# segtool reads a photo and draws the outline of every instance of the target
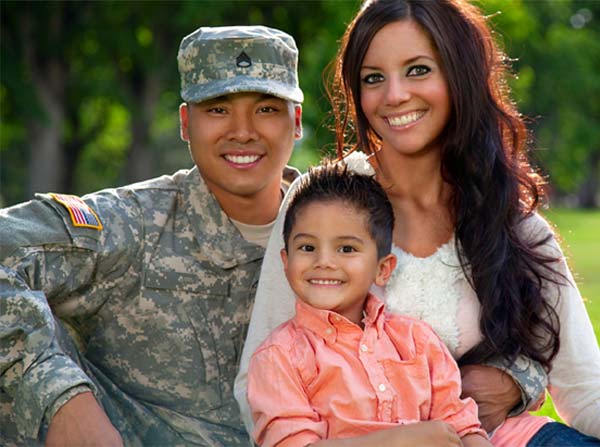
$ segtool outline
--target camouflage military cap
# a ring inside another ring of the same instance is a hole
[[[299,87],[297,72],[298,51],[293,37],[279,30],[262,26],[233,26],[229,27],[202,27],[182,39],[178,54],[178,65],[181,78],[181,96],[185,102],[200,102],[222,95],[241,92],[256,92],[269,94],[298,103],[303,102],[303,94]]]

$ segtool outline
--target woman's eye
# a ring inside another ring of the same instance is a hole
[[[362,82],[366,84],[375,84],[383,81],[384,79],[383,75],[379,73],[370,73],[372,74],[368,74],[362,78]]]
[[[305,245],[301,245],[299,248],[300,251],[309,252],[313,252],[314,250],[314,246],[307,244],[303,244]]]
[[[431,70],[430,68],[424,65],[418,65],[416,66],[410,67],[407,73],[407,76],[422,76],[429,73]]]

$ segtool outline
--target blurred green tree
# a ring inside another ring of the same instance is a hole
[[[235,0],[112,2],[2,2],[0,47],[0,205],[8,205],[27,199],[36,191],[54,190],[80,193],[137,180],[191,165],[191,160],[178,136],[179,83],[176,62],[177,48],[182,37],[202,25],[264,24],[282,29],[295,36],[300,50],[300,79],[305,94],[304,113],[305,136],[292,155],[292,163],[304,169],[332,149],[328,101],[323,86],[323,70],[334,56],[343,30],[358,8],[360,0],[239,1]],[[549,175],[555,197],[571,197],[573,203],[587,207],[597,206],[600,170],[600,34],[600,2],[593,0],[487,0],[478,2],[504,42],[516,74],[513,84],[515,98],[534,130],[534,155],[542,171]]]

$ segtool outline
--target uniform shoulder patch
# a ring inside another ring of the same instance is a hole
[[[73,195],[52,193],[50,195],[55,201],[59,203],[67,209],[71,218],[73,225],[77,227],[84,227],[98,230],[102,230],[102,225],[97,215],[80,197]]]

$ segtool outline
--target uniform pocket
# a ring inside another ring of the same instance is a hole
[[[223,406],[222,378],[219,369],[219,341],[212,330],[221,316],[222,303],[227,299],[228,281],[214,272],[204,272],[201,280],[199,275],[168,271],[146,270],[144,277],[144,286],[137,302],[117,317],[125,322],[121,325],[127,328],[127,334],[123,337],[126,347],[122,361],[131,365],[131,373],[127,374],[127,389],[141,399],[185,413],[204,414],[208,411]]]

